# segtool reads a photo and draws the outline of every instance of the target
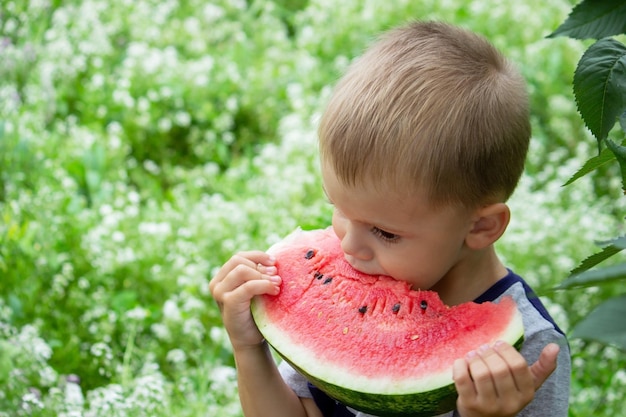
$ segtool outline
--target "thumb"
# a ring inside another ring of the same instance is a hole
[[[557,364],[557,359],[560,349],[558,345],[554,343],[549,343],[542,351],[538,359],[530,368],[534,381],[535,390],[537,390],[545,381],[556,368]]]

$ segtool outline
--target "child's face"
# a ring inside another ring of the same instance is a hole
[[[452,278],[454,269],[468,255],[464,240],[472,227],[471,212],[465,209],[449,207],[433,209],[427,202],[425,193],[417,189],[402,199],[399,193],[388,190],[381,191],[370,187],[348,187],[338,181],[333,171],[326,166],[323,170],[324,189],[330,201],[334,205],[333,228],[340,239],[345,256],[353,267],[364,273],[388,275],[396,279],[411,283],[414,289],[437,290],[437,286]]]

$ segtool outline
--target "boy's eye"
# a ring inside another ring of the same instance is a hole
[[[400,236],[393,233],[388,232],[377,227],[372,227],[371,232],[375,235],[384,241],[389,242],[393,242],[397,241],[400,237]]]

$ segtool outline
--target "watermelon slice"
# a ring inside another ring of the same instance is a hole
[[[296,231],[267,251],[276,257],[278,272],[283,281],[280,294],[276,296],[256,296],[252,303],[252,314],[259,329],[271,346],[287,361],[327,394],[349,407],[381,417],[408,416],[434,416],[454,409],[457,394],[452,379],[453,362],[482,345],[502,340],[520,347],[523,336],[523,326],[521,316],[513,300],[505,297],[498,303],[467,303],[452,307],[445,306],[434,291],[413,291],[407,283],[384,276],[365,275],[353,269],[345,259],[337,235],[329,228],[324,230]]]

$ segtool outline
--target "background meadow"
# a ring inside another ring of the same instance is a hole
[[[512,201],[513,221],[499,248],[507,263],[533,284],[566,332],[600,301],[619,292],[610,286],[569,291],[553,290],[583,258],[598,250],[592,242],[624,233],[620,225],[624,207],[613,203],[621,193],[610,166],[565,188],[561,187],[596,150],[595,141],[579,119],[571,90],[572,75],[586,43],[564,38],[545,39],[565,18],[575,2],[566,0],[512,2],[504,0],[341,0],[74,0],[0,1],[0,416],[126,417],[163,416],[240,417],[232,357],[216,306],[208,292],[208,281],[225,260],[238,250],[266,247],[296,227],[311,228],[329,225],[331,210],[322,194],[316,157],[316,121],[335,81],[349,64],[380,31],[413,19],[445,19],[484,34],[520,67],[529,83],[533,116],[533,140],[526,173]],[[572,338],[573,376],[570,416],[620,416],[626,401],[626,355],[617,349]]]

